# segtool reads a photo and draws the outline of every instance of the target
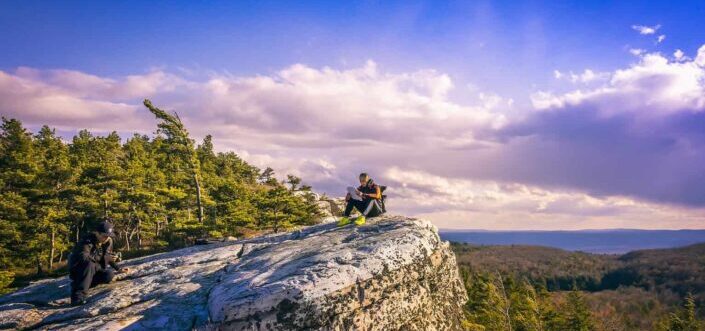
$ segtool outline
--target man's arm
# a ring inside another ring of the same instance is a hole
[[[113,252],[113,241],[111,237],[108,241],[104,257],[106,261],[111,267],[117,271],[121,272],[126,271],[126,269],[120,268],[116,262],[114,261]]]
[[[81,261],[86,262],[97,262],[94,258],[91,253],[91,245],[88,241],[83,241],[81,244],[81,248],[80,255]]]
[[[366,196],[373,199],[381,199],[381,190],[379,186],[375,186],[375,193],[362,193],[363,196]]]

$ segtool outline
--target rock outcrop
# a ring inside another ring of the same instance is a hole
[[[435,228],[429,222],[397,216],[384,216],[368,220],[368,225],[337,227],[333,224],[322,224],[286,234],[197,246],[127,261],[123,264],[131,269],[129,273],[120,275],[117,281],[91,289],[89,302],[82,307],[68,306],[69,283],[67,278],[42,281],[0,298],[0,328],[18,328],[64,330],[130,330],[153,329],[184,330],[288,330],[311,329],[338,330],[459,330],[466,294],[459,278],[454,256],[447,243],[441,241]]]

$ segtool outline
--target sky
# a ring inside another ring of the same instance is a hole
[[[705,228],[705,19],[705,1],[608,1],[384,1],[317,2],[237,1],[75,1],[68,3],[44,1],[2,1],[0,9],[0,116],[19,119],[33,131],[47,123],[68,140],[81,128],[102,135],[116,130],[126,139],[134,133],[154,134],[157,122],[140,103],[147,97],[161,108],[177,112],[197,141],[210,133],[218,151],[234,151],[257,167],[272,166],[280,177],[294,173],[318,192],[338,197],[365,170],[379,183],[388,186],[390,212],[429,219],[442,229],[553,230],[628,228],[657,229]]]

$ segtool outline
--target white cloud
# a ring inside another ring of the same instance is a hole
[[[698,63],[698,58],[705,63],[705,48],[701,48],[700,56],[693,61],[689,61],[681,56],[679,61],[671,61],[658,53],[651,53],[643,55],[639,62],[626,69],[617,70],[609,75],[611,79],[606,83],[593,89],[583,90],[576,90],[559,95],[544,91],[537,92],[531,95],[531,100],[534,107],[539,110],[562,108],[568,105],[575,105],[587,102],[599,108],[606,115],[624,112],[639,112],[649,116],[684,111],[699,111],[705,108],[705,71]],[[643,112],[644,105],[648,105],[652,111],[648,114]]]
[[[571,71],[567,73],[563,73],[557,70],[554,70],[554,77],[557,79],[565,79],[575,84],[580,83],[585,84],[599,81],[603,81],[609,79],[611,73],[603,72],[595,72],[590,69],[586,69],[581,73],[576,74]]]
[[[563,73],[559,72],[561,71],[555,70],[554,71],[554,78],[557,79],[561,79],[563,77]]]
[[[294,65],[270,76],[236,77],[215,74],[204,81],[193,81],[161,71],[115,79],[99,77],[79,72],[63,70],[45,71],[21,68],[14,74],[0,72],[1,93],[0,108],[6,115],[19,117],[31,124],[62,123],[98,128],[134,129],[151,127],[151,123],[135,123],[149,118],[140,105],[142,97],[153,98],[155,103],[169,109],[179,109],[185,120],[210,124],[209,131],[228,130],[280,137],[269,142],[279,146],[294,145],[314,140],[329,144],[357,143],[365,140],[414,141],[421,135],[448,141],[476,128],[501,127],[506,120],[500,111],[512,103],[494,94],[479,94],[479,104],[467,106],[448,101],[447,95],[454,83],[447,75],[431,70],[394,74],[379,72],[375,63],[370,61],[364,67],[341,71],[328,68],[316,69],[301,65]],[[417,131],[405,129],[413,126]]]
[[[695,60],[693,62],[697,64],[697,65],[701,67],[705,67],[705,45],[702,45],[698,50]]]
[[[683,51],[679,49],[677,49],[673,54],[675,61],[680,62],[690,60],[690,58],[686,56],[685,55]]]
[[[661,25],[650,26],[640,25],[632,25],[632,29],[633,29],[638,32],[642,35],[648,35],[655,34],[657,30],[659,30],[661,26]]]
[[[632,55],[637,56],[639,56],[645,53],[645,50],[641,49],[629,49],[629,51]]]
[[[666,35],[659,35],[657,38],[656,44],[657,42],[657,44],[662,42],[666,39]]]
[[[471,180],[436,176],[422,171],[403,169],[394,166],[385,172],[385,179],[394,184],[392,206],[431,219],[438,226],[443,228],[522,229],[530,230],[552,228],[585,229],[600,229],[614,227],[636,228],[643,227],[643,219],[647,215],[659,220],[648,225],[653,228],[669,228],[676,224],[697,228],[705,221],[705,209],[692,210],[642,202],[626,197],[618,196],[596,197],[576,191],[554,190],[516,183],[506,183],[488,180]]]

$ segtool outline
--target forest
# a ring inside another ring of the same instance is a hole
[[[466,306],[466,330],[544,330],[579,331],[625,330],[692,331],[705,330],[705,312],[701,308],[705,299],[705,243],[680,248],[636,251],[622,255],[603,255],[565,251],[553,248],[521,245],[503,246],[481,246],[469,244],[453,243],[452,247],[456,255],[460,272],[469,296]]]
[[[69,143],[58,136],[55,129],[44,126],[35,133],[30,132],[19,120],[3,118],[0,130],[0,294],[21,285],[29,279],[64,274],[66,260],[74,243],[99,222],[107,218],[115,224],[116,246],[129,257],[190,245],[198,238],[246,237],[265,232],[277,232],[315,223],[319,213],[309,186],[303,185],[300,178],[290,175],[280,182],[271,168],[260,169],[249,164],[232,152],[215,152],[211,135],[206,136],[199,145],[192,139],[178,115],[161,110],[145,99],[145,108],[155,116],[158,124],[153,136],[136,134],[124,141],[115,131],[102,137],[85,130],[79,131]]]

